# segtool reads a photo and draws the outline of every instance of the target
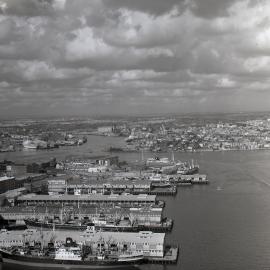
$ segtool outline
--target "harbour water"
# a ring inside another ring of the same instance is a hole
[[[178,265],[147,265],[139,268],[143,270],[152,269],[212,270],[245,270],[250,269],[254,270],[269,269],[270,261],[270,151],[244,151],[238,152],[228,151],[226,152],[175,153],[175,159],[184,160],[194,159],[199,162],[202,173],[207,173],[211,185],[184,187],[179,187],[177,196],[162,198],[166,200],[165,215],[174,219],[174,227],[172,233],[167,235],[168,243],[178,244],[180,248],[180,254]],[[80,154],[91,155],[89,151],[100,153],[110,145],[119,146],[123,145],[123,139],[115,137],[105,137],[89,136],[87,144],[76,147],[67,147],[46,151],[25,151],[0,154],[0,160],[5,159],[22,162],[36,162],[42,160],[47,160],[52,157],[59,159],[71,154]],[[140,153],[117,153],[121,160],[134,161],[140,159]],[[152,156],[152,153],[146,153],[145,158]],[[162,156],[170,156],[170,154],[158,154]]]

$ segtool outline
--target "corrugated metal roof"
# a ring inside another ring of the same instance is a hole
[[[24,231],[9,231],[0,233],[0,241],[25,241],[30,242],[35,241],[39,241],[43,238],[43,242],[49,242],[53,237],[55,241],[65,241],[67,237],[70,237],[78,243],[80,242],[87,241],[98,242],[102,238],[105,242],[115,240],[113,241],[125,243],[130,242],[140,243],[159,244],[164,245],[165,233],[141,232],[109,232],[95,231],[87,230],[82,232],[74,231],[41,231],[33,229],[29,229]]]
[[[130,194],[126,195],[124,194],[120,195],[116,194],[110,195],[94,194],[72,195],[65,194],[53,195],[46,195],[26,194],[28,195],[23,195],[18,198],[18,201],[76,201],[129,201],[145,201],[154,202],[156,199],[156,195],[150,195],[144,194],[134,195]]]

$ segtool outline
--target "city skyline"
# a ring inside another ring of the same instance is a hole
[[[135,115],[150,114],[265,111],[269,110],[270,101],[269,82],[270,23],[269,19],[270,5],[267,1],[207,0],[164,1],[160,0],[134,1],[113,0],[109,1],[63,0],[0,0],[0,114],[2,118],[12,117],[82,115]]]

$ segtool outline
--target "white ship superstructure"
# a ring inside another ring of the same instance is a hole
[[[37,141],[33,141],[33,140],[28,139],[24,141],[23,142],[23,147],[26,149],[37,149],[38,145],[38,142]]]

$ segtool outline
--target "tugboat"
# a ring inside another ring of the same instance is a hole
[[[108,268],[113,269],[117,269],[131,265],[136,265],[145,262],[143,255],[135,252],[123,253],[119,254],[115,253],[106,252],[100,248],[100,250],[93,252],[86,246],[81,247],[72,240],[72,238],[66,238],[66,243],[59,247],[54,247],[53,242],[45,248],[40,246],[35,248],[35,250],[28,248],[30,247],[18,248],[14,248],[10,250],[1,249],[2,259],[4,264],[6,263],[10,266],[15,265],[23,269],[26,267],[45,268],[49,268],[80,269],[104,269]]]

